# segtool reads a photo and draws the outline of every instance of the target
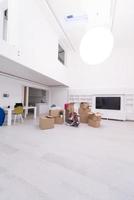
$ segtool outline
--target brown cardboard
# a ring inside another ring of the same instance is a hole
[[[100,128],[101,120],[101,115],[99,113],[95,113],[91,112],[89,114],[88,121],[88,125],[94,127],[98,128],[99,126]]]
[[[63,124],[64,122],[64,117],[59,117],[61,116],[57,117],[54,118],[55,124]]]
[[[90,108],[82,109],[84,108],[79,108],[78,112],[80,115],[83,114],[81,115],[86,114],[92,111],[91,110]]]
[[[88,117],[90,110],[89,108],[84,109],[80,107],[78,113],[79,111],[80,118],[80,122],[83,123],[88,123]]]
[[[88,123],[88,116],[90,111],[91,111],[89,107],[88,107],[84,109],[82,108],[84,107],[80,107],[78,111],[78,112],[80,116],[80,122],[83,123]],[[83,105],[83,104],[82,103],[82,105]]]
[[[80,108],[85,109],[87,109],[89,107],[89,103],[85,102],[81,102],[80,104]]]
[[[80,114],[80,122],[83,123],[88,123],[88,114]]]
[[[58,117],[59,116],[61,111],[62,111],[64,115],[64,110],[60,109],[55,109],[57,110],[49,110],[49,115],[53,117]]]
[[[57,110],[49,110],[49,115],[53,117],[55,117],[59,116],[59,109],[55,109]]]
[[[49,129],[54,128],[54,118],[52,118],[42,117],[44,116],[40,117],[39,121],[39,125],[40,129],[44,130],[45,129]]]
[[[88,125],[93,127],[96,128],[100,127],[101,120],[95,121],[94,121],[90,119],[88,121]]]
[[[93,113],[89,113],[89,117],[88,118],[94,121],[100,121],[101,119],[101,115],[99,114]]]

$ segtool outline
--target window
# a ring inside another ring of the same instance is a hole
[[[63,48],[62,48],[60,44],[58,46],[58,59],[64,66],[65,62],[65,52]]]
[[[3,40],[7,41],[7,35],[8,21],[8,9],[6,9],[5,11],[4,9],[3,23]]]

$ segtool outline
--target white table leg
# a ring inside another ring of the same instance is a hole
[[[25,119],[28,113],[28,109],[24,109],[24,117]]]
[[[36,116],[37,110],[35,106],[34,111],[34,119],[36,119]]]
[[[8,109],[7,118],[7,125],[10,126],[11,126],[12,114],[12,110],[10,109]]]

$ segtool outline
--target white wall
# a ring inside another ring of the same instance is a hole
[[[72,54],[68,57],[69,75],[70,83],[70,87],[76,89],[88,89],[92,91],[93,93],[97,93],[101,91],[105,91],[110,93],[110,90],[115,93],[126,91],[124,92],[130,91],[130,90],[134,92],[134,80],[133,76],[134,72],[134,48],[115,48],[110,58],[103,63],[104,64],[93,66],[88,66],[83,63],[77,56]]]
[[[0,76],[0,104],[5,107],[9,106],[7,105],[13,106],[17,102],[23,102],[23,92],[22,94],[23,89],[22,85],[17,81],[6,77]],[[9,97],[3,97],[4,92],[9,94]]]
[[[8,4],[7,0],[0,0],[0,39],[1,41],[3,39],[3,35],[4,31],[3,32],[4,22],[4,10],[6,10],[8,6]]]
[[[35,0],[25,0],[21,1],[15,0],[9,0],[8,3],[9,16],[8,25],[8,46],[14,47],[14,55],[12,51],[8,51],[12,48],[7,48],[3,50],[4,44],[0,50],[0,53],[5,56],[7,56],[12,59],[24,65],[50,77],[67,85],[68,81],[66,74],[67,74],[67,68],[60,63],[57,58],[58,56],[58,37],[52,27],[49,23],[46,13],[47,13],[47,9],[41,2],[42,0],[37,1]],[[17,54],[16,49],[20,50],[19,57]]]
[[[134,99],[129,97],[129,93],[133,98],[134,91],[134,56],[133,58],[134,52],[134,48],[115,48],[110,58],[102,64],[97,66],[88,66],[83,63],[80,59],[74,55],[70,56],[68,61],[69,61],[68,65],[70,66],[69,70],[70,82],[71,87],[69,91],[70,95],[75,95],[76,97],[80,95],[80,99],[81,98],[86,95],[89,95],[92,100],[92,111],[99,111],[95,109],[95,97],[98,93],[99,96],[107,95],[105,96],[121,96],[121,109],[120,111],[98,110],[102,113],[102,117],[106,118],[117,119],[126,120],[124,119],[130,120],[134,120]],[[127,97],[128,99],[128,104],[127,101]]]
[[[54,104],[57,106],[61,106],[59,107],[64,108],[64,104],[68,102],[68,98],[69,92],[68,88],[64,87],[51,87],[51,105]]]
[[[24,96],[24,86],[32,87],[37,88],[43,89],[49,91],[50,93],[50,89],[47,87],[35,84],[34,83],[21,80],[17,79],[19,80],[13,78],[7,77],[0,75],[0,105],[4,106],[5,107],[9,106],[7,105],[13,106],[17,102],[22,102],[23,104]],[[9,97],[3,97],[4,92],[9,94]]]

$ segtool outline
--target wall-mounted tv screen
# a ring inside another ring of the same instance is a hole
[[[96,109],[105,109],[116,110],[120,110],[121,108],[121,97],[96,97]]]

